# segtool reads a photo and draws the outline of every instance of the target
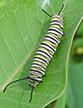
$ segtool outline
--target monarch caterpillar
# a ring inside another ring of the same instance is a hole
[[[31,64],[30,72],[28,76],[17,80],[11,82],[7,85],[6,86],[3,91],[4,92],[6,91],[7,87],[13,83],[15,83],[15,82],[27,79],[29,79],[29,84],[32,88],[30,96],[30,98],[29,102],[31,102],[32,98],[33,89],[40,83],[38,82],[42,82],[42,77],[45,76],[45,73],[44,73],[46,69],[46,68],[51,60],[52,60],[53,55],[56,51],[57,47],[60,42],[60,39],[63,35],[63,29],[62,31],[63,27],[63,19],[61,15],[60,14],[64,6],[64,4],[63,4],[61,9],[60,10],[58,14],[52,16],[47,13],[47,12],[42,9],[42,11],[48,15],[50,17],[51,17],[50,27],[49,28],[46,35],[45,35],[44,39],[40,45],[33,59],[32,66]]]

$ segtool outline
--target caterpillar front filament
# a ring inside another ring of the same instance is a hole
[[[63,19],[61,15],[60,14],[64,6],[64,3],[58,14],[52,16],[47,13],[47,12],[42,9],[43,13],[44,12],[51,18],[50,25],[46,34],[36,53],[33,59],[32,65],[31,66],[29,75],[27,77],[19,79],[9,83],[4,89],[3,92],[5,92],[5,91],[9,85],[18,81],[25,80],[25,79],[29,79],[29,84],[32,88],[29,102],[31,102],[32,98],[33,89],[40,83],[38,82],[42,82],[42,77],[45,76],[45,72],[46,68],[51,60],[52,60],[54,53],[55,53],[60,42],[60,39],[63,35],[63,29],[62,31],[63,27]]]

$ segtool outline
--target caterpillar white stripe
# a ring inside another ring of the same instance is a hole
[[[29,75],[27,77],[19,79],[9,83],[4,89],[3,92],[5,92],[5,91],[9,85],[15,82],[22,80],[29,79],[29,84],[32,88],[29,102],[31,102],[32,98],[33,89],[40,83],[38,82],[42,82],[42,77],[45,76],[45,72],[46,68],[51,60],[52,60],[54,53],[55,53],[60,42],[60,38],[62,37],[64,33],[63,32],[63,18],[60,14],[64,6],[64,3],[58,14],[52,16],[47,13],[47,12],[42,9],[44,13],[45,12],[50,18],[51,16],[51,20],[49,25],[50,25],[48,30],[44,38],[44,39],[40,45],[33,59],[32,65],[31,66]]]

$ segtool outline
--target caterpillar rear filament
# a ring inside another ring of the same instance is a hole
[[[60,14],[64,6],[64,4],[63,4],[61,9],[60,10],[58,14],[52,16],[47,13],[47,12],[42,9],[42,11],[48,15],[51,19],[49,28],[44,38],[37,51],[33,59],[32,65],[31,66],[29,75],[27,77],[16,80],[11,82],[4,88],[3,92],[5,92],[5,91],[9,85],[18,81],[25,80],[25,79],[29,79],[29,84],[32,88],[29,102],[31,102],[32,98],[33,89],[40,83],[38,82],[42,82],[42,77],[45,76],[45,72],[46,68],[51,60],[52,60],[54,53],[55,53],[58,46],[60,42],[60,39],[63,35],[63,29],[62,31],[63,27],[63,19],[61,15]]]

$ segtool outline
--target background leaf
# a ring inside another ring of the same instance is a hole
[[[83,7],[82,8],[83,3],[82,0],[77,1],[77,0],[62,1],[62,0],[59,1],[53,0],[50,1],[50,7],[47,3],[43,8],[52,15],[53,14],[58,13],[63,3],[65,3],[65,7],[62,13],[64,19],[63,24],[64,22],[64,32],[65,34],[61,40],[61,44],[59,46],[55,55],[54,56],[53,60],[49,65],[45,73],[46,73],[46,77],[43,78],[43,83],[38,86],[34,91],[33,95],[33,99],[31,103],[28,103],[28,102],[30,95],[31,87],[29,87],[28,82],[29,81],[24,81],[11,85],[5,94],[1,93],[3,88],[7,83],[13,79],[14,80],[28,75],[29,73],[29,68],[30,68],[33,57],[39,44],[42,40],[48,28],[50,20],[50,18],[43,13],[41,9],[41,5],[40,4],[41,0],[19,0],[15,0],[13,1],[9,1],[4,3],[4,5],[0,5],[0,86],[1,90],[0,97],[0,107],[6,108],[11,106],[11,108],[19,108],[17,107],[24,108],[22,107],[27,108],[27,107],[32,108],[32,107],[37,108],[41,108],[47,105],[47,104],[61,96],[63,93],[65,89],[66,85],[66,80],[67,62],[69,51],[75,31],[78,26],[78,24],[83,15],[83,11],[82,13]]]
[[[81,63],[76,63],[76,64],[73,62],[72,61],[69,69],[70,74],[69,72],[69,82],[67,90],[67,104],[69,107],[67,108],[82,108],[82,103],[83,105],[82,101],[83,97],[83,91],[82,93],[83,89],[83,83],[82,85],[83,81],[83,74],[82,76],[83,72],[83,62]]]

